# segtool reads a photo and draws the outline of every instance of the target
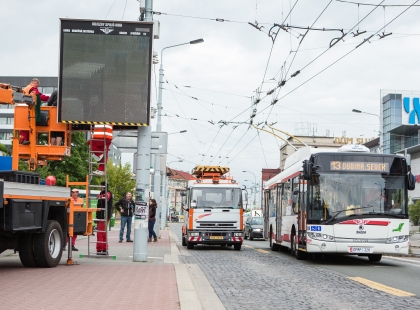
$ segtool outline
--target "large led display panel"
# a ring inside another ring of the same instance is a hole
[[[87,124],[113,124],[117,128],[122,129],[149,125],[151,70],[153,30],[153,23],[143,22],[109,21],[87,20],[61,19],[60,65],[59,80],[59,110],[58,121],[82,127]]]

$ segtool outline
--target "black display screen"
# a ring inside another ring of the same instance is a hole
[[[74,124],[91,124],[106,123],[113,124],[122,129],[126,126],[142,126],[149,125],[151,69],[153,29],[153,24],[141,22],[95,21],[61,19],[61,28],[59,91],[59,121]]]

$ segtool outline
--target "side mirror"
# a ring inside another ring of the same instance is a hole
[[[302,165],[303,171],[303,178],[306,180],[310,180],[312,176],[312,172],[313,164],[308,160],[304,160],[303,163],[303,167]]]
[[[407,189],[410,190],[414,190],[415,188],[416,179],[415,178],[412,174],[411,171],[410,171],[407,176]]]

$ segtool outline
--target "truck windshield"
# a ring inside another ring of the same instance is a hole
[[[191,195],[191,208],[221,208],[242,209],[242,204],[241,189],[237,188],[193,188]]]
[[[339,173],[320,173],[322,174],[312,177],[309,195],[308,214],[308,220],[330,220],[361,215],[390,216],[396,216],[401,217],[407,215],[407,204],[405,180],[405,176],[398,176],[363,174]]]

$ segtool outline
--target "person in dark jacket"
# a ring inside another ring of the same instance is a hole
[[[154,242],[157,242],[157,236],[155,232],[154,231],[154,225],[156,221],[156,214],[157,204],[155,199],[150,199],[149,202],[149,214],[148,225],[149,237],[148,242],[152,242],[152,235],[154,239]]]
[[[96,212],[96,219],[99,220],[97,226],[97,242],[96,247],[98,255],[106,255],[108,250],[106,241],[106,230],[108,226],[111,217],[113,201],[113,197],[112,193],[108,190],[106,190],[106,184],[104,180],[101,184],[101,192],[97,197],[98,201],[97,204],[97,208],[106,209],[106,221],[105,218],[105,210],[103,210]]]
[[[132,199],[132,195],[130,192],[126,192],[126,197],[119,200],[115,205],[117,209],[121,214],[121,225],[119,239],[120,244],[123,240],[123,237],[125,225],[127,225],[127,229],[126,238],[127,242],[134,242],[130,239],[131,229],[132,219],[135,206],[135,204],[133,200]]]

